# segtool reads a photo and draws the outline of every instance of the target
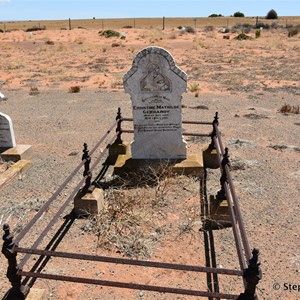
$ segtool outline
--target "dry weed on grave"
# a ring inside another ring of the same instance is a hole
[[[105,190],[105,195],[106,203],[104,209],[96,216],[90,217],[86,224],[82,225],[82,230],[93,232],[98,238],[98,247],[117,252],[129,257],[150,257],[151,253],[157,245],[157,243],[163,236],[168,225],[168,221],[163,216],[166,208],[178,213],[178,199],[180,198],[180,206],[184,201],[184,195],[197,194],[197,186],[195,178],[184,176],[180,176],[174,177],[169,166],[161,166],[158,168],[150,167],[134,178],[134,182],[127,179],[118,178],[119,182],[116,186],[112,186]],[[186,214],[177,226],[177,236],[186,233],[193,233],[192,230],[199,219],[199,213],[195,207],[190,209],[186,209]],[[174,195],[179,195],[178,188],[184,189],[184,193],[181,192],[182,198],[178,197],[176,201]],[[189,230],[183,230],[184,224],[188,222]]]

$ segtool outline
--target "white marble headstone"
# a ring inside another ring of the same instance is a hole
[[[131,144],[131,153],[133,159],[185,159],[187,155],[187,148],[182,136],[182,111],[181,107],[182,93],[186,92],[187,84],[187,75],[175,65],[174,59],[169,52],[162,48],[158,47],[147,47],[139,52],[134,59],[132,67],[124,76],[124,84],[125,92],[130,94],[132,103],[133,112],[134,134],[134,140]]]
[[[11,148],[16,146],[16,144],[14,132],[11,118],[7,115],[0,112],[0,148]]]

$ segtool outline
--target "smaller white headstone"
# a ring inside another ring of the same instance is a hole
[[[14,132],[11,118],[7,115],[0,112],[0,148],[11,148],[16,146],[16,144]]]

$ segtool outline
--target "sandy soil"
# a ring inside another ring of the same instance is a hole
[[[199,30],[196,34],[182,34],[176,29],[164,31],[139,29],[122,29],[126,34],[126,40],[100,38],[98,32],[76,29],[71,31],[52,31],[34,32],[31,39],[25,32],[15,32],[0,34],[1,63],[0,68],[1,91],[8,99],[0,102],[0,110],[13,118],[17,143],[34,145],[33,167],[26,174],[22,174],[10,184],[2,188],[0,197],[1,223],[9,222],[15,233],[30,219],[80,161],[82,145],[86,141],[92,148],[113,121],[118,107],[122,107],[124,116],[131,116],[130,98],[123,92],[122,76],[130,67],[135,54],[143,47],[154,44],[165,48],[170,51],[178,65],[188,73],[190,91],[193,84],[199,84],[199,92],[189,91],[183,95],[183,119],[212,121],[215,111],[219,112],[224,144],[229,147],[234,182],[240,201],[250,245],[260,248],[263,278],[258,287],[259,299],[300,299],[299,291],[284,291],[284,284],[299,284],[300,261],[299,244],[300,221],[299,186],[300,175],[299,114],[284,114],[277,112],[284,104],[299,105],[299,36],[288,38],[285,31],[264,31],[259,39],[240,41],[232,39],[237,33],[231,33],[229,40],[223,38],[223,33]],[[157,261],[201,265],[205,264],[204,234],[199,231],[198,181],[188,178],[182,178],[172,183],[166,192],[164,206],[158,206],[150,217],[146,214],[142,219],[150,220],[151,225],[144,223],[152,234],[148,258]],[[101,279],[163,285],[193,289],[208,289],[205,274],[150,270],[142,271],[137,268],[96,263],[85,263],[68,260],[63,262],[52,258],[43,272]],[[190,297],[99,287],[38,279],[34,286],[45,289],[48,299],[190,299]],[[56,250],[115,256],[123,256],[117,248],[105,249],[97,247],[97,237],[91,229],[91,223],[86,220],[76,220]],[[230,268],[238,268],[238,262],[231,228],[214,232],[217,265]],[[24,240],[20,246],[29,246],[74,186],[73,181],[68,188],[43,216],[34,230]],[[220,277],[220,288],[222,292],[238,293],[242,290],[241,279]],[[2,254],[0,260],[0,297],[10,286],[5,278],[6,262]],[[210,171],[208,179],[209,192],[213,194],[218,190],[219,171]],[[190,153],[198,150],[205,140],[188,139]],[[63,222],[63,217],[43,243],[45,247],[52,235]],[[67,93],[70,86],[81,86],[81,93]],[[31,87],[38,87],[38,95],[30,95]],[[281,286],[280,290],[272,289],[275,282]],[[124,139],[130,141],[131,135],[124,135]],[[48,45],[45,41],[53,41],[55,45]],[[119,43],[120,47],[112,47],[112,43]],[[73,208],[70,204],[64,215]],[[184,128],[190,131],[199,128]]]

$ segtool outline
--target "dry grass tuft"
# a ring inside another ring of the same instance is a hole
[[[54,42],[50,40],[48,40],[44,42],[46,43],[44,44],[49,45],[54,45]]]
[[[288,104],[284,104],[279,110],[279,112],[283,113],[298,114],[299,114],[299,105],[297,106],[293,106]]]
[[[198,83],[192,83],[189,88],[189,90],[193,93],[195,93],[195,97],[199,97],[199,90],[200,88]]]
[[[98,247],[111,251],[115,251],[129,257],[149,257],[154,248],[156,243],[164,233],[161,222],[162,211],[167,208],[171,207],[176,188],[181,181],[189,187],[197,184],[188,177],[184,176],[174,177],[171,168],[168,164],[162,164],[158,166],[146,168],[135,174],[128,174],[122,177],[116,177],[114,181],[105,191],[105,208],[96,216],[92,217],[80,228],[85,231],[90,231],[98,237]],[[178,232],[183,233],[181,227]]]
[[[38,95],[40,93],[37,87],[33,86],[30,88],[29,95]]]
[[[199,84],[197,83],[193,83],[189,86],[191,87],[189,88],[191,92],[195,92],[199,90]]]
[[[80,91],[80,86],[71,86],[70,88],[69,86],[68,92],[71,93],[79,93]]]
[[[114,47],[119,47],[122,45],[120,43],[116,42],[114,42],[114,44],[113,42],[111,46]]]

